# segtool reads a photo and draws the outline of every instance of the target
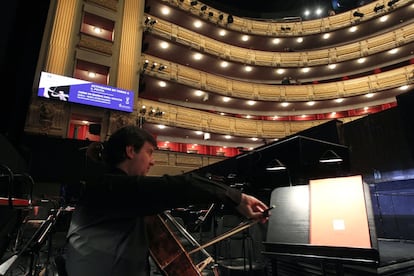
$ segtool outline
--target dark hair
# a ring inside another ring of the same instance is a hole
[[[155,138],[151,134],[145,130],[136,126],[132,125],[130,126],[125,126],[119,129],[112,134],[106,143],[105,148],[105,160],[108,165],[113,166],[117,166],[121,162],[126,159],[125,150],[126,146],[133,145],[136,152],[137,152],[141,149],[145,142],[149,142],[155,147],[157,147],[157,143]]]

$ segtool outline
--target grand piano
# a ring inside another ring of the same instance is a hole
[[[413,275],[414,249],[413,244],[377,239],[369,187],[358,173],[351,171],[349,148],[343,144],[341,132],[341,121],[334,120],[327,123],[240,154],[209,166],[203,167],[194,172],[214,180],[220,181],[254,195],[270,205],[277,205],[274,209],[262,237],[256,237],[256,247],[260,247],[263,260],[266,264],[265,272],[245,275],[395,275]],[[315,219],[326,216],[327,211],[339,211],[338,217],[323,223]],[[319,162],[329,152],[340,158],[342,162],[324,163]],[[275,159],[277,164],[283,165],[284,170],[267,170],[275,164]],[[317,182],[327,180],[329,185],[317,190]],[[323,193],[333,188],[328,201],[324,203]],[[326,237],[321,236],[317,239],[317,233],[324,231],[331,228],[332,232],[326,232]],[[346,183],[339,186],[334,183],[343,179]],[[349,202],[342,200],[349,191]],[[337,233],[348,236],[334,238]],[[358,180],[351,186],[351,179]],[[350,207],[358,205],[359,210]],[[362,234],[361,241],[356,238]],[[354,190],[347,191],[352,186]],[[351,226],[356,221],[357,225]]]

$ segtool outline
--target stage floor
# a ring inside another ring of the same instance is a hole
[[[285,252],[281,254],[267,254],[270,258],[270,268],[267,274],[269,276],[311,276],[315,275],[332,276],[372,276],[376,275],[389,276],[414,276],[414,241],[394,240],[378,239],[378,244],[379,262],[370,262],[362,263],[358,261],[354,262],[349,258],[340,258],[346,256],[350,253],[344,251],[342,256],[340,252],[335,252],[336,257],[332,259],[326,256],[322,257],[318,253],[310,254],[312,250],[306,252],[301,256],[300,249],[291,254]],[[358,257],[363,256],[359,254]]]

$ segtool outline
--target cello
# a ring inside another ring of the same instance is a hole
[[[164,219],[162,215],[151,216],[146,218],[147,233],[149,242],[149,250],[151,256],[161,273],[165,276],[202,276],[202,270],[210,263],[215,261],[205,249],[210,246],[244,230],[256,224],[259,221],[250,219],[244,222],[224,233],[201,245],[167,212],[162,213],[168,219]],[[167,220],[171,221],[174,225],[190,242],[195,248],[189,251],[186,250],[170,226],[168,225]],[[207,256],[204,260],[196,265],[190,256],[200,251]],[[213,272],[215,276],[219,276],[217,266],[213,266]],[[263,212],[264,216],[268,216],[270,209],[274,208],[273,206]]]

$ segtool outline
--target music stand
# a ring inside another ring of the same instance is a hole
[[[369,189],[360,176],[350,176],[317,180],[311,180],[309,185],[305,185],[276,188],[271,194],[271,204],[276,205],[269,220],[268,230],[263,254],[272,260],[297,260],[318,262],[322,265],[330,263],[375,265],[379,263],[379,255]]]

